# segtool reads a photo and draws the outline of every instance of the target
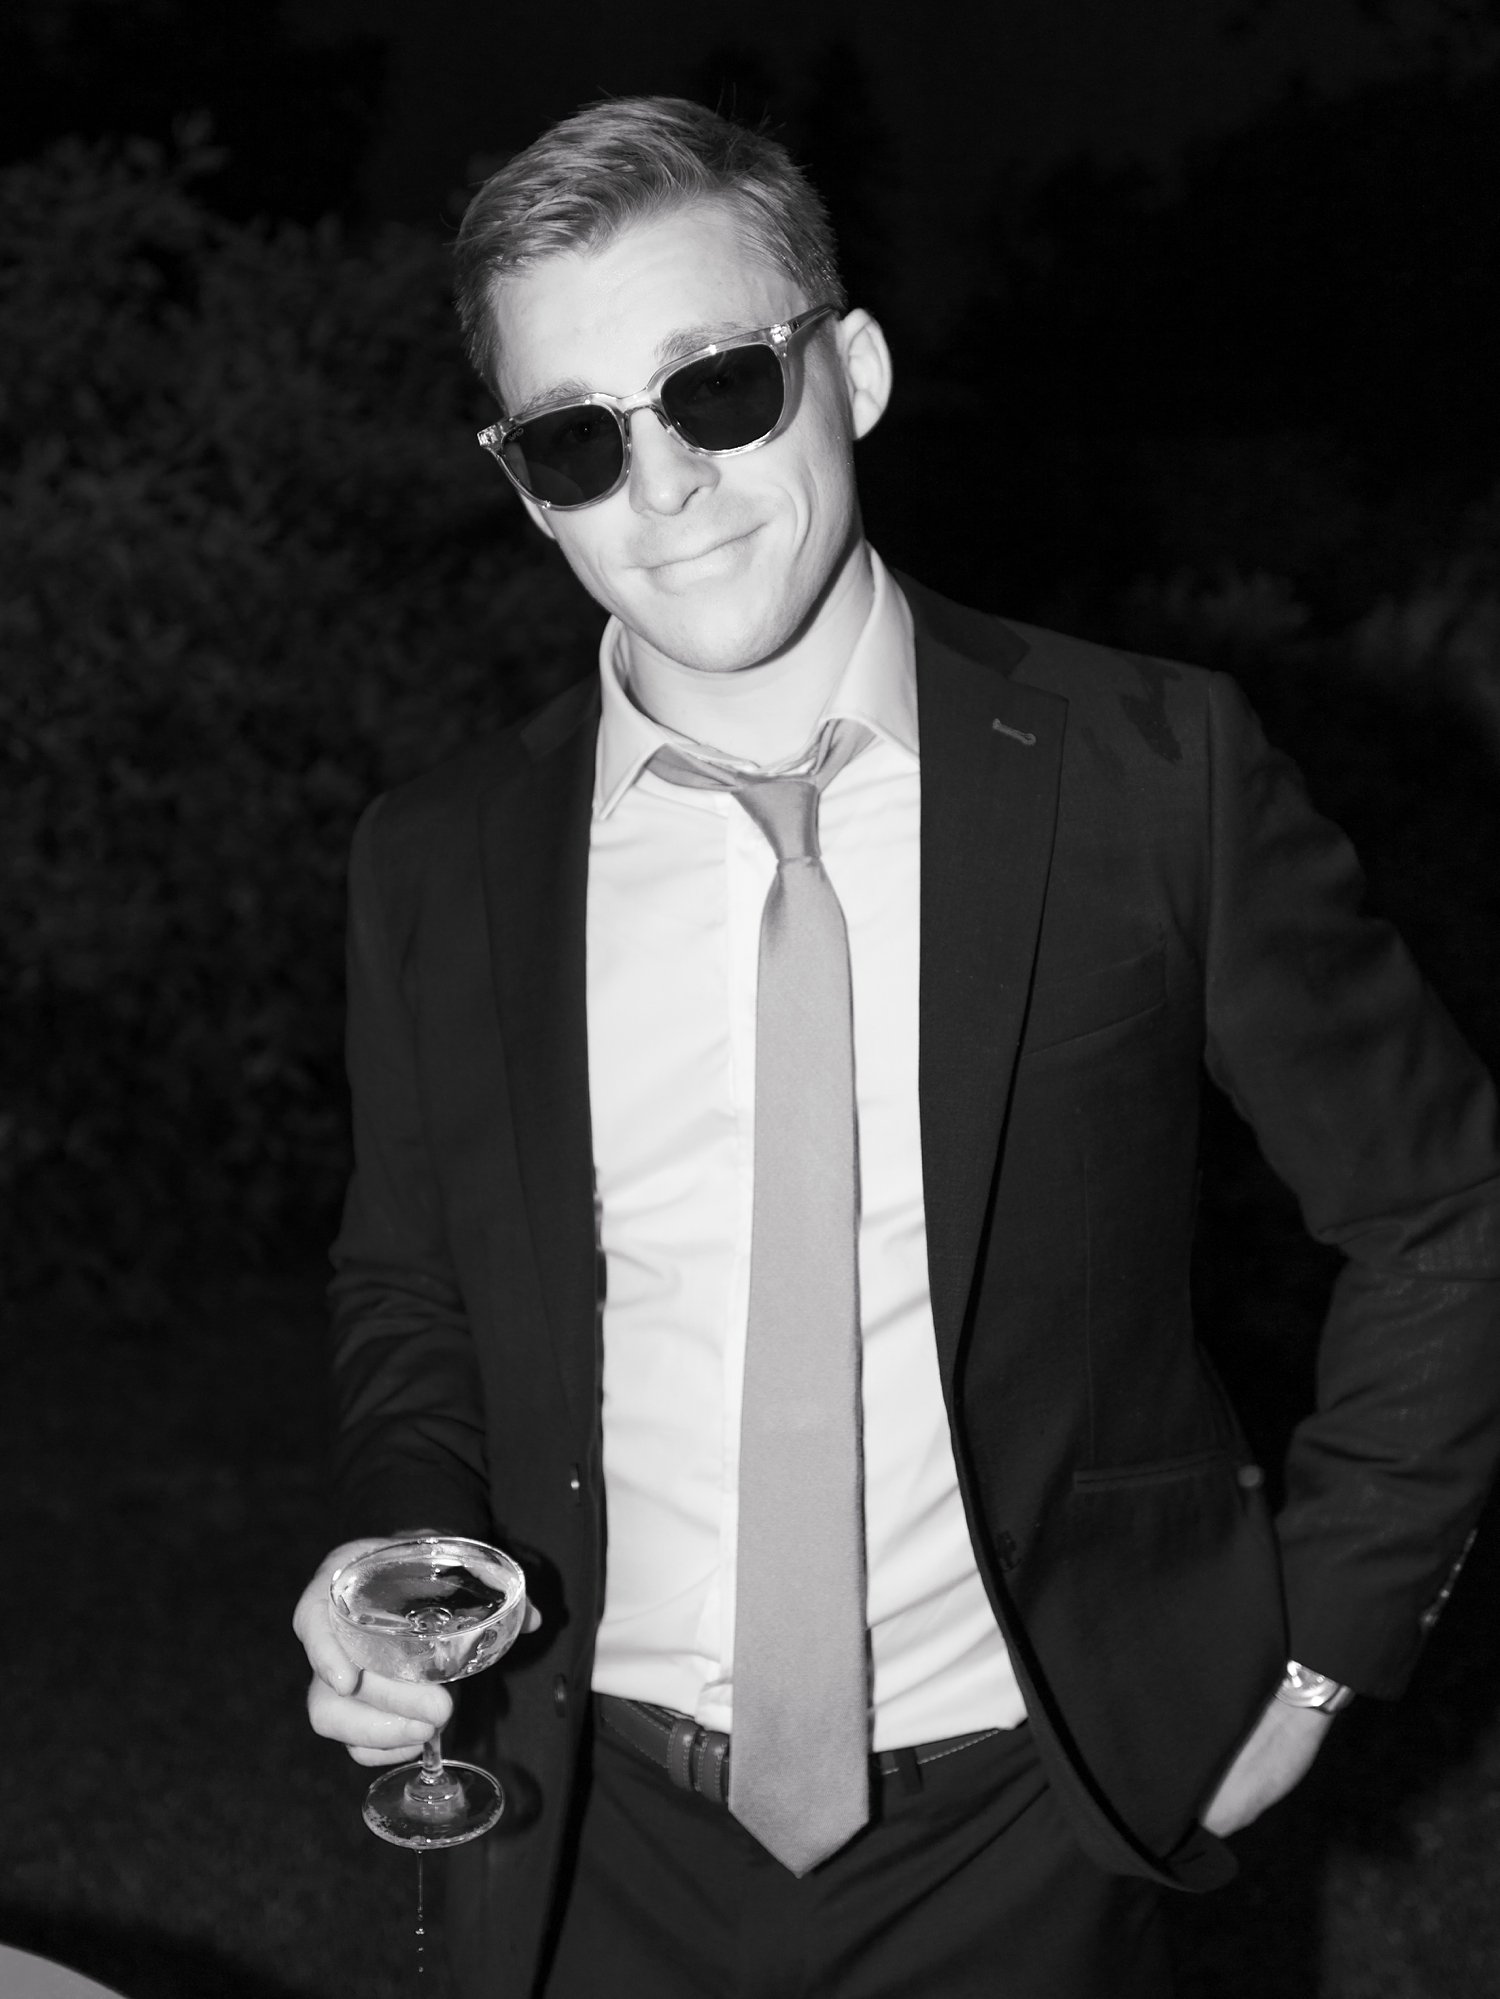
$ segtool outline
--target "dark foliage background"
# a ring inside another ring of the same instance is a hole
[[[596,618],[526,526],[471,438],[488,411],[451,338],[444,247],[431,236],[338,220],[249,222],[204,116],[168,141],[68,141],[0,173],[0,443],[3,873],[5,1283],[13,1292],[60,1280],[148,1320],[192,1269],[327,1237],[345,1166],[339,1050],[341,868],[353,817],[371,794],[585,668]],[[1488,210],[1460,196],[1500,180],[1500,79],[1413,79],[1333,107],[1296,103],[1189,164],[1175,199],[1080,166],[1057,174],[993,219],[993,251],[951,345],[926,345],[882,242],[880,194],[891,158],[848,48],[835,44],[784,113],[787,136],[824,161],[859,287],[891,318],[908,367],[863,465],[871,532],[888,557],[972,602],[1258,675],[1302,754],[1334,765],[1328,804],[1356,819],[1376,780],[1360,709],[1440,706],[1500,754],[1500,435],[1488,357],[1500,322],[1500,272]],[[739,57],[734,102],[775,111],[770,85]]]
[[[172,156],[143,140],[119,150],[69,143],[0,177],[0,340],[9,358],[0,398],[0,567],[8,580],[0,611],[0,833],[5,855],[0,950],[8,1014],[1,1050],[6,1283],[19,1290],[59,1277],[138,1318],[160,1313],[170,1288],[199,1268],[326,1232],[346,1169],[340,1074],[342,860],[355,815],[375,792],[535,699],[593,619],[503,503],[472,436],[482,405],[451,342],[442,247],[391,232],[354,251],[339,224],[236,226],[209,210],[196,191],[218,159],[190,129]]]
[[[306,223],[358,210],[361,164],[378,127],[385,67],[384,46],[370,34],[311,44],[294,33],[296,9],[276,0],[111,0],[14,0],[0,23],[0,160],[30,159],[60,134],[91,141],[142,138],[166,145],[185,112],[209,109],[225,148],[212,160],[200,160],[200,189],[220,212],[241,220],[264,214]]]
[[[32,0],[0,27],[0,1279],[17,1360],[0,1426],[16,1531],[6,1579],[17,1602],[77,1601],[110,1642],[63,1646],[49,1618],[20,1619],[13,1641],[12,1784],[0,1800],[0,1935],[86,1966],[138,1999],[393,1994],[408,1987],[410,1869],[358,1826],[360,1775],[307,1743],[286,1611],[322,1545],[319,1268],[347,1166],[340,1060],[343,864],[353,819],[371,795],[588,669],[599,620],[524,521],[471,436],[491,413],[456,352],[438,237],[372,222],[357,167],[380,108],[379,48],[297,43],[272,0],[229,0],[206,26],[184,0]],[[1366,859],[1374,903],[1397,919],[1466,1032],[1500,1066],[1500,437],[1492,358],[1500,331],[1500,80],[1429,70],[1331,102],[1304,95],[1186,160],[1171,184],[1089,165],[996,181],[957,325],[935,329],[892,251],[902,157],[850,44],[831,40],[806,75],[786,76],[754,48],[725,48],[663,81],[777,123],[831,196],[856,291],[889,323],[901,373],[892,412],[862,451],[869,528],[885,557],[969,602],[1234,670]],[[1489,1531],[1404,1704],[1352,1712],[1315,1783],[1248,1841],[1238,1890],[1176,1912],[1188,1999],[1414,1999],[1494,1990],[1500,1955],[1489,1863],[1500,1777]],[[1269,1463],[1310,1391],[1306,1359],[1330,1271],[1231,1111],[1210,1102],[1197,1291],[1202,1324]]]

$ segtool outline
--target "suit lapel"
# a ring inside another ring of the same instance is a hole
[[[1061,698],[1006,677],[1025,652],[1024,642],[993,622],[959,610],[901,577],[915,620],[922,770],[920,1075],[923,1169],[933,1314],[944,1381],[951,1385],[1025,1013],[1052,850],[1066,707]],[[493,781],[480,802],[481,836],[492,971],[508,1074],[516,1148],[543,1301],[565,1392],[576,1413],[585,1417],[596,1404],[596,1273],[586,1005],[586,895],[598,693],[593,679],[569,689],[523,732],[526,757]]]
[[[516,1150],[545,1312],[567,1399],[579,1417],[596,1406],[596,1268],[586,1002],[586,904],[590,821],[598,714],[598,683],[592,679],[568,689],[522,732],[526,756],[489,786],[480,803],[480,830],[492,973],[506,1063]]]
[[[1052,853],[1067,704],[1062,698],[1007,677],[1027,649],[1008,629],[954,607],[901,579],[914,614],[922,771],[921,841],[920,1108],[930,1284],[940,1368],[950,1390],[990,1196],[1029,993]]]

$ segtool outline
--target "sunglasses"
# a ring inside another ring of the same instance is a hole
[[[709,345],[661,369],[639,395],[622,400],[599,392],[538,411],[517,421],[502,419],[478,433],[478,441],[496,460],[522,494],[549,511],[578,509],[608,498],[626,482],[630,467],[630,416],[648,409],[693,453],[718,457],[747,451],[767,442],[781,429],[790,403],[789,356],[793,338],[836,309],[825,303],[778,324]]]

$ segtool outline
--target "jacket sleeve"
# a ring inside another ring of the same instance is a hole
[[[1320,1340],[1315,1410],[1294,1431],[1280,1531],[1292,1655],[1364,1692],[1391,1697],[1402,1690],[1460,1564],[1500,1452],[1500,1133],[1493,1085],[1389,926],[1359,914],[1364,882],[1348,840],[1311,809],[1294,766],[1270,748],[1234,683],[1213,677],[1211,707],[1211,899],[1206,971],[1207,1065],[1252,1127],[1269,1164],[1297,1195],[1308,1230],[1345,1256]]]
[[[376,800],[357,827],[350,860],[347,960],[347,1062],[352,1101],[354,1168],[332,1257],[334,1461],[340,1537],[425,1528],[486,1538],[490,1528],[480,1387],[471,1333],[447,1248],[438,1186],[421,1117],[411,993],[404,989],[402,956],[393,941],[388,857],[382,853],[382,800]]]

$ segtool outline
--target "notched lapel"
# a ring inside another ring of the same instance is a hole
[[[515,1142],[540,1286],[565,1392],[580,1416],[595,1402],[596,1281],[586,999],[586,895],[598,698],[593,680],[567,691],[523,732],[527,759],[488,788],[479,806],[491,967],[509,1084]]]
[[[992,1184],[1031,982],[1053,848],[1067,705],[1063,698],[1010,677],[1026,647],[1018,636],[986,619],[984,658],[953,644],[922,592],[908,589],[915,618],[922,778],[920,1033],[920,1096],[925,1205],[932,1304],[942,1376],[950,1388]]]

